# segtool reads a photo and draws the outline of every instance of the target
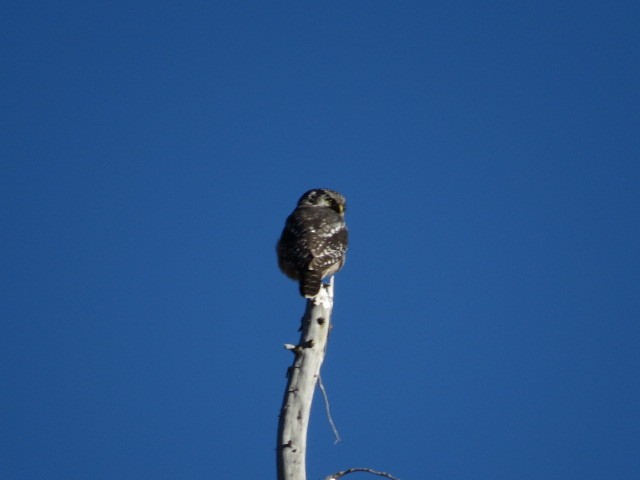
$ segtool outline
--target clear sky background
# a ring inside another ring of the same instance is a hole
[[[315,400],[309,439],[309,480],[355,465],[387,470],[402,479],[640,479],[640,4],[636,1],[441,1],[350,1],[5,2],[0,20],[1,170],[0,479],[275,479],[276,422],[291,356],[281,344],[295,341],[304,301],[276,266],[274,247],[286,217],[303,191],[317,186],[337,189],[347,197],[351,245],[347,264],[337,277],[333,329],[323,375],[343,443],[335,445],[318,396]]]

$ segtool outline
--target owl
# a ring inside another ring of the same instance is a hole
[[[295,209],[287,219],[280,239],[277,245],[278,264],[284,274],[299,282],[300,295],[307,298],[314,298],[320,291],[322,279],[336,273],[344,265],[348,243],[348,231],[344,220],[345,198],[337,192],[329,189],[313,189],[303,194],[299,200]]]

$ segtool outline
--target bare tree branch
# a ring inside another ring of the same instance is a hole
[[[328,398],[320,377],[320,370],[326,352],[333,302],[333,277],[328,285],[322,285],[320,292],[316,297],[307,301],[305,312],[302,322],[300,339],[297,345],[285,344],[285,348],[293,352],[295,356],[293,364],[288,370],[287,375],[288,379],[279,418],[277,445],[277,480],[306,480],[306,446],[309,417],[316,383],[318,383],[322,392],[329,421],[338,442],[340,438],[330,413]],[[400,480],[390,474],[368,468],[352,468],[329,475],[325,480],[337,480],[346,475],[357,472],[369,473],[393,480]]]
[[[323,384],[321,375],[319,375],[318,380],[318,384],[322,393],[324,401],[326,414],[331,427],[335,437],[335,444],[340,443],[342,440],[336,427],[331,414],[330,409],[330,405],[327,394],[325,388]]]
[[[323,285],[319,293],[315,298],[307,300],[306,308],[302,323],[299,345],[284,345],[295,354],[295,359],[287,374],[288,381],[280,413],[277,443],[277,480],[306,480],[306,443],[309,418],[315,385],[319,377],[320,368],[324,359],[330,326],[330,321],[333,304],[333,281],[328,285]]]
[[[325,480],[337,480],[342,477],[348,474],[358,472],[364,472],[388,478],[392,480],[399,480],[399,479],[386,472],[377,471],[369,468],[351,468],[346,470],[332,474],[325,478]]]

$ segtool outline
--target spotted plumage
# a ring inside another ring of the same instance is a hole
[[[288,277],[299,281],[300,294],[307,298],[314,298],[320,291],[322,279],[334,274],[344,265],[348,243],[348,231],[344,220],[345,200],[343,196],[335,191],[327,189],[315,189],[304,193],[299,200],[296,208],[288,218],[277,246],[278,262],[280,268]]]

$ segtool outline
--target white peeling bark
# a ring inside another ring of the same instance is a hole
[[[288,381],[280,413],[277,444],[277,480],[306,480],[306,446],[308,425],[312,401],[320,370],[325,354],[330,326],[330,320],[333,304],[333,277],[329,285],[323,285],[319,294],[313,299],[307,300],[306,308],[301,327],[301,336],[298,345],[284,345],[296,355],[294,361],[287,374]]]

